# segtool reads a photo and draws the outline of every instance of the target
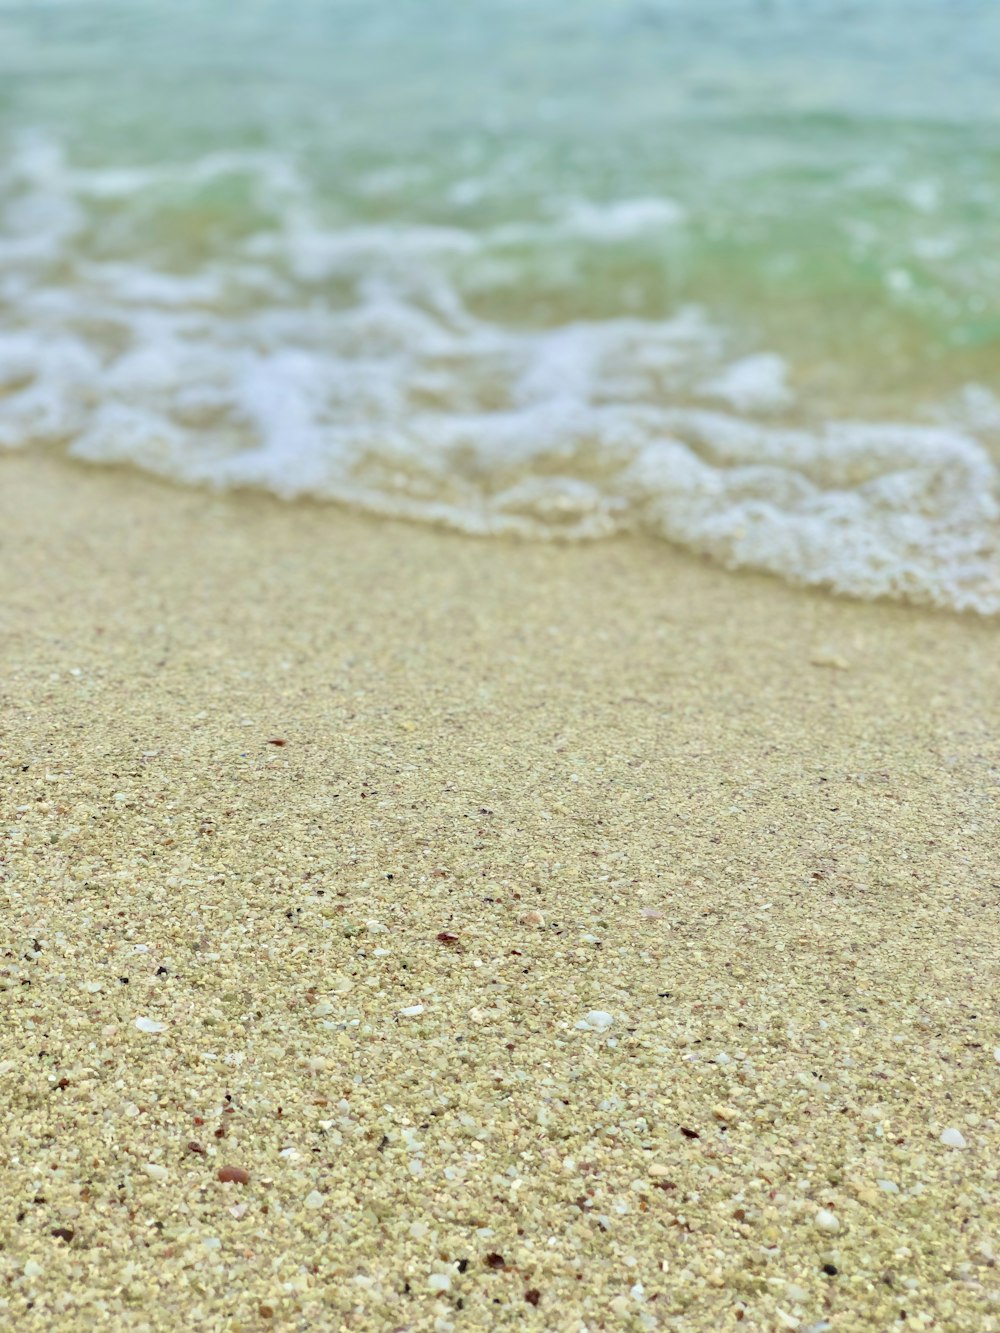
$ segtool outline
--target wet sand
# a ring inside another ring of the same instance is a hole
[[[1000,1330],[998,1080],[999,701],[997,625],[892,606],[855,604],[720,570],[654,542],[616,541],[580,548],[490,543],[305,505],[185,492],[133,475],[10,456],[0,460],[0,1092],[3,1098],[0,1324],[25,1329],[633,1329]]]

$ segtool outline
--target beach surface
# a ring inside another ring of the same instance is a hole
[[[129,473],[12,456],[0,460],[0,1094],[0,1324],[21,1329],[724,1329],[1000,1329],[998,1080],[1000,725],[996,623],[805,593],[762,576],[730,574],[654,541],[610,541],[577,547],[478,540],[265,497],[187,492]]]

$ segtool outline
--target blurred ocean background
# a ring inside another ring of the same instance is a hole
[[[721,561],[864,597],[887,596],[990,615],[1000,612],[1000,5],[989,0],[273,0],[0,0],[0,448],[49,448],[89,461],[133,465],[188,483],[320,498],[487,534],[585,538],[632,530],[656,534]]]

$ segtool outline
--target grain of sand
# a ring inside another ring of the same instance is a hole
[[[9,457],[0,470],[2,749],[0,897],[0,1091],[3,1097],[0,1325],[22,1329],[812,1329],[1000,1329],[997,960],[999,674],[996,625],[897,607],[853,604],[718,570],[659,544],[623,540],[574,549],[481,542],[311,506],[182,492],[136,476]]]

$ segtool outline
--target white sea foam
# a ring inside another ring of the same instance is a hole
[[[788,406],[793,398],[786,382],[788,367],[783,358],[769,353],[759,353],[734,362],[720,374],[705,381],[700,387],[704,394],[726,402],[738,411],[745,412],[776,410]]]
[[[1000,613],[1000,491],[996,466],[969,430],[839,421],[812,428],[789,426],[788,366],[770,353],[732,357],[724,333],[691,308],[666,319],[611,318],[532,329],[473,314],[468,295],[511,241],[511,224],[484,231],[413,225],[333,225],[320,219],[292,166],[266,156],[230,155],[157,170],[88,172],[68,166],[49,144],[35,140],[13,155],[0,179],[0,446],[50,445],[92,462],[128,462],[179,481],[225,487],[256,486],[287,498],[315,496],[482,533],[591,537],[624,530],[649,530],[721,561],[864,597],[891,596],[951,609]],[[94,210],[130,205],[148,190],[213,180],[243,174],[277,220],[181,264],[151,263],[129,211],[114,214],[122,244],[110,248]],[[668,200],[574,205],[547,222],[524,224],[520,238],[579,244],[685,223]],[[982,416],[987,397],[970,400]]]
[[[641,198],[618,201],[598,206],[588,201],[578,201],[567,206],[560,219],[561,228],[567,233],[594,241],[615,242],[631,239],[651,232],[659,233],[684,221],[684,211],[674,201],[661,198]]]

